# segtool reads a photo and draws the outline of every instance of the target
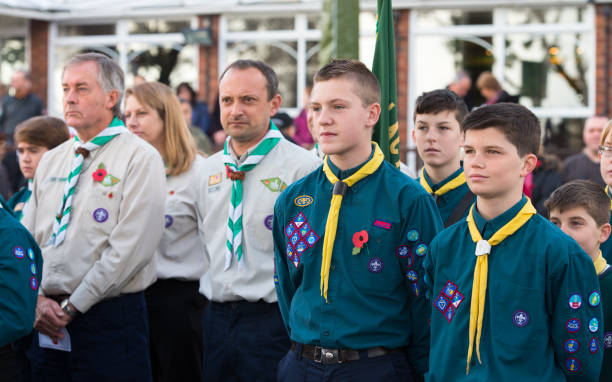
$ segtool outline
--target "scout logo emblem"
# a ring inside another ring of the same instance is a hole
[[[30,247],[28,250],[28,256],[30,259],[30,260],[34,261],[34,252]]]
[[[285,234],[289,240],[289,242],[286,247],[286,256],[292,261],[296,268],[299,266],[301,256],[305,250],[314,246],[319,239],[319,236],[313,231],[304,214],[301,211],[284,229]],[[269,229],[272,228],[273,215],[269,215],[266,219],[266,227],[268,217],[270,218]]]
[[[369,260],[368,265],[368,270],[373,273],[379,273],[383,270],[384,266],[383,260],[382,259],[378,257],[374,257]]]
[[[516,311],[513,315],[513,322],[515,326],[520,327],[525,327],[529,322],[529,316],[527,312],[525,311]]]
[[[452,297],[451,302],[455,309],[459,308],[458,307],[464,299],[464,297],[461,293],[457,292],[456,292],[454,296]]]
[[[108,219],[109,215],[107,210],[103,208],[99,208],[95,210],[94,209],[93,216],[94,220],[99,223],[105,222]]]
[[[596,338],[594,337],[590,340],[589,345],[589,352],[593,354],[597,352],[599,348],[599,344]]]
[[[575,333],[579,330],[581,325],[579,320],[574,318],[567,321],[566,326],[567,331],[570,333]]]
[[[23,248],[21,247],[15,247],[13,250],[13,254],[19,259],[23,259],[25,256],[25,252]]]
[[[120,180],[114,176],[108,173],[103,163],[100,163],[97,169],[92,175],[94,182],[99,183],[104,186],[109,187],[117,184]]]
[[[170,215],[165,215],[165,228],[169,228],[173,223],[173,217]]]
[[[397,247],[396,252],[397,256],[401,258],[408,257],[410,254],[410,250],[408,246],[404,245]]]
[[[374,226],[385,229],[386,230],[390,230],[391,228],[391,223],[390,223],[383,221],[379,220],[375,220],[374,225]]]
[[[305,207],[313,203],[313,199],[311,196],[307,195],[303,195],[296,197],[294,200],[295,205],[299,207]]]
[[[444,314],[445,317],[449,323],[450,323],[455,313],[455,311],[453,307],[451,306],[450,305]]]
[[[36,273],[36,266],[33,262],[30,267],[30,270],[33,276],[34,275],[35,277]]]
[[[412,242],[416,242],[419,238],[420,235],[419,234],[418,230],[414,229],[407,231],[407,240]]]
[[[275,178],[262,179],[261,181],[263,185],[271,191],[274,192],[280,192],[287,188],[287,184],[284,182],[278,177],[273,177]]]
[[[416,271],[412,270],[408,270],[406,273],[406,277],[407,277],[409,281],[414,282],[416,282],[418,279],[418,274]]]
[[[417,256],[419,256],[421,257],[426,255],[427,251],[427,247],[425,244],[422,244],[418,245],[415,251]]]
[[[222,180],[222,174],[220,171],[219,173],[212,175],[209,176],[208,187],[213,186],[220,183]]]
[[[582,304],[582,300],[580,295],[578,294],[574,294],[570,296],[569,300],[569,304],[570,308],[575,309],[576,309],[580,308]]]
[[[440,312],[444,313],[445,310],[449,304],[445,297],[441,295],[440,294],[436,300],[435,299],[434,305]]]
[[[264,220],[264,225],[265,225],[267,229],[272,230],[273,226],[273,215],[268,215]]]
[[[574,339],[569,339],[564,342],[564,348],[566,352],[571,353],[576,353],[579,349],[579,342]]]
[[[452,298],[455,293],[457,289],[457,286],[451,282],[449,281],[448,281],[442,291],[443,294],[450,299],[451,298]]]
[[[612,332],[606,332],[604,336],[603,345],[604,343],[604,349],[611,349],[612,347]]]
[[[590,332],[594,333],[598,331],[599,325],[597,318],[592,318],[589,322],[589,326],[588,324],[589,330]]]
[[[576,372],[580,370],[581,366],[579,362],[576,358],[570,357],[572,358],[568,358],[565,362],[565,366],[568,371],[572,372]]]
[[[589,296],[588,301],[590,306],[591,305],[593,307],[597,307],[600,303],[600,294],[597,292],[592,292]]]
[[[38,287],[38,285],[36,277],[31,277],[29,284],[30,284],[30,287],[32,290],[36,290]]]

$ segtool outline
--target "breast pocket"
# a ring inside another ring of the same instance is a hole
[[[378,292],[391,292],[403,282],[403,276],[399,259],[395,254],[393,243],[398,240],[393,240],[393,233],[389,231],[381,232],[383,231],[369,230],[372,232],[368,234],[368,240],[362,247],[357,254],[353,254],[355,250],[351,253],[347,254],[343,254],[347,259],[352,276],[355,274],[357,287],[365,293]]]
[[[83,206],[84,210],[84,218],[86,225],[89,229],[87,230],[90,235],[94,237],[103,236],[108,236],[112,230],[116,225],[118,221],[119,209],[119,203],[120,195],[110,194],[113,197],[109,197],[109,193],[105,194],[95,195],[88,196],[87,201]]]

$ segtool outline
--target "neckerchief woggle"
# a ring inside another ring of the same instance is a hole
[[[513,218],[496,232],[487,241],[483,239],[475,223],[473,215],[473,211],[475,204],[473,204],[466,219],[471,237],[476,244],[475,254],[477,257],[473,278],[473,282],[470,311],[469,334],[469,343],[467,359],[466,375],[469,374],[469,369],[473,351],[474,339],[476,334],[476,353],[480,364],[482,364],[479,348],[481,336],[485,304],[487,283],[488,267],[488,256],[491,251],[491,247],[497,245],[519,229],[537,212],[528,197],[527,202]]]
[[[323,170],[329,182],[333,184],[333,193],[326,223],[323,246],[321,270],[321,280],[320,284],[321,294],[327,302],[327,293],[328,289],[329,273],[339,214],[340,209],[343,197],[348,189],[361,180],[376,171],[384,161],[384,155],[377,144],[373,141],[374,151],[373,156],[356,172],[347,178],[339,180],[329,167],[329,156],[325,155]]]
[[[428,193],[433,195],[440,196],[466,183],[466,179],[465,174],[463,171],[454,178],[434,192],[425,177],[425,168],[423,167],[420,174],[419,181],[421,185]]]
[[[235,255],[237,264],[242,264],[243,251],[242,246],[243,183],[243,179],[232,179],[232,192],[229,206],[228,221],[228,226],[226,232],[226,258],[224,270],[230,269],[232,259]],[[276,145],[283,137],[278,128],[270,121],[270,128],[261,141],[247,157],[242,164],[238,166],[229,152],[229,148],[231,137],[227,137],[224,147],[223,160],[229,171],[234,172],[247,172],[254,168]]]
[[[90,153],[103,146],[110,141],[117,135],[128,132],[120,118],[114,117],[110,125],[89,141],[82,144],[79,140],[78,135],[74,135],[76,149],[74,158],[71,165],[71,169],[65,184],[63,197],[53,224],[53,233],[50,242],[55,247],[59,246],[65,238],[67,228],[69,224],[70,220],[74,193],[81,173],[84,159],[83,150]]]

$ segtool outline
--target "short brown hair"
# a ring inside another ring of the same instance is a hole
[[[266,86],[268,97],[268,101],[270,100],[279,93],[278,87],[279,83],[277,75],[271,67],[262,61],[256,60],[244,59],[240,59],[235,61],[226,67],[219,79],[219,83],[223,79],[225,75],[230,69],[245,70],[252,68],[256,69],[261,72],[264,77],[266,81]]]
[[[453,92],[447,89],[439,89],[428,92],[425,92],[420,96],[417,99],[415,103],[415,110],[413,118],[414,122],[419,114],[438,114],[442,112],[453,112],[456,120],[460,123],[464,120],[465,116],[468,114],[468,110],[463,99]]]
[[[378,80],[370,70],[361,62],[357,60],[347,59],[335,59],[321,68],[313,77],[314,84],[338,78],[348,78],[353,81],[355,88],[355,92],[361,99],[363,106],[367,106],[375,103],[380,104],[380,86]]]
[[[561,213],[569,209],[580,207],[584,209],[595,221],[598,226],[608,223],[610,219],[610,199],[602,187],[589,180],[574,180],[556,189],[544,203],[549,212],[557,210]]]
[[[461,124],[461,129],[464,134],[469,130],[480,130],[488,128],[494,128],[500,130],[508,140],[516,147],[518,152],[521,157],[527,154],[533,154],[537,155],[539,151],[541,130],[539,121],[535,115],[528,109],[522,105],[511,103],[499,103],[479,108],[471,112],[464,120]]]
[[[480,74],[476,82],[477,89],[490,89],[494,91],[500,91],[502,90],[501,86],[498,81],[495,77],[491,72],[485,71]]]
[[[50,150],[64,142],[70,138],[69,130],[64,122],[60,119],[48,116],[39,116],[30,118],[18,125],[15,132],[15,139],[16,143],[26,143],[38,146],[45,147]]]
[[[600,146],[604,146],[604,144],[609,134],[612,129],[612,119],[606,123],[606,125],[603,130],[600,139]]]

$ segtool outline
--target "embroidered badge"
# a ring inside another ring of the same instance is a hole
[[[595,291],[590,294],[588,298],[589,305],[590,305],[593,307],[597,307],[600,303],[600,295],[599,293]]]
[[[313,199],[311,196],[307,195],[303,195],[296,197],[294,200],[295,205],[299,207],[305,207],[313,203]]]
[[[409,256],[410,254],[410,249],[408,246],[404,245],[400,246],[396,249],[396,255],[401,258],[404,258]]]
[[[95,210],[94,209],[93,216],[94,220],[99,223],[103,223],[104,222],[108,219],[109,215],[107,210],[103,208],[99,208]]]
[[[165,215],[165,228],[169,228],[173,223],[173,217],[170,215]]]
[[[276,285],[280,282],[279,281],[277,274],[275,273],[273,278],[275,286]]]
[[[353,234],[352,241],[354,245],[352,252],[353,255],[356,255],[360,253],[362,248],[366,245],[369,239],[369,237],[367,231],[363,230],[362,231],[356,232]]]
[[[275,192],[280,192],[287,188],[287,184],[278,177],[273,177],[275,178],[262,179],[261,181],[270,191]]]
[[[457,290],[457,286],[453,283],[449,281],[448,281],[444,287],[442,291],[442,295],[443,294],[450,299],[451,299]]]
[[[565,365],[566,369],[571,372],[577,372],[580,370],[581,366],[581,365],[577,359],[572,357],[571,357],[567,359],[566,358]]]
[[[29,259],[33,261],[36,259],[34,257],[34,253],[33,249],[29,248],[27,252],[28,254]]]
[[[419,238],[420,236],[419,231],[415,229],[412,229],[407,232],[407,240],[412,242],[416,242]]]
[[[411,288],[413,292],[414,295],[418,297],[420,295],[420,291],[417,283],[411,283]]]
[[[590,332],[594,333],[598,331],[599,325],[597,318],[593,317],[589,322],[589,323],[588,327]]]
[[[566,328],[569,333],[576,333],[580,329],[581,323],[580,325],[580,320],[575,318],[572,318],[566,322]]]
[[[406,276],[410,282],[416,282],[417,281],[419,277],[417,272],[413,270],[409,270],[406,272]]]
[[[103,163],[100,163],[97,169],[92,175],[94,182],[99,183],[104,186],[109,187],[119,183],[120,180],[114,176],[108,173]]]
[[[419,244],[421,245],[418,245],[415,251],[416,255],[422,257],[426,255],[427,253],[427,245],[423,244]]]
[[[604,335],[603,341],[604,347],[605,350],[610,349],[612,349],[612,332],[606,332]]]
[[[579,342],[574,339],[569,339],[564,342],[564,348],[566,352],[571,353],[576,353],[579,349]]]
[[[569,304],[570,308],[575,309],[576,309],[580,308],[582,304],[582,300],[580,295],[578,294],[574,294],[570,296],[569,300]]]
[[[390,230],[391,228],[391,223],[390,223],[383,221],[379,220],[375,220],[374,225],[374,226],[385,229],[386,230]]]
[[[455,313],[455,311],[453,307],[451,306],[450,305],[444,313],[444,315],[448,322],[450,323]]]
[[[25,250],[21,247],[18,246],[13,248],[13,255],[19,259],[23,259],[25,256]]]
[[[382,259],[378,257],[374,257],[369,260],[368,265],[368,270],[373,273],[381,273],[384,267],[384,264]]]
[[[461,293],[457,292],[456,292],[452,298],[451,300],[451,304],[453,305],[456,310],[458,307],[464,299],[464,297]]]
[[[218,172],[220,173],[214,174],[209,176],[208,185],[210,187],[218,184],[221,183],[222,179],[222,172]]]
[[[456,312],[458,308],[464,299],[464,296],[458,290],[457,285],[449,280],[444,286],[438,296],[434,302],[434,306],[442,313],[449,323],[450,323]]]
[[[512,319],[515,326],[520,327],[525,327],[529,322],[529,316],[527,312],[525,311],[520,310],[515,312],[514,311]]]
[[[589,350],[591,354],[593,354],[597,352],[599,348],[599,344],[596,338],[594,337],[590,340],[589,345]]]
[[[38,283],[36,277],[31,277],[30,281],[29,282],[30,288],[33,290],[37,290],[38,286]]]
[[[299,266],[301,256],[308,248],[312,248],[316,244],[320,237],[312,229],[305,216],[301,211],[283,230],[289,241],[286,247],[286,255],[292,262],[296,268]],[[270,221],[270,230],[272,227],[272,221]],[[272,215],[270,215],[270,220],[274,219]]]
[[[440,312],[444,313],[444,312],[449,305],[449,303],[445,296],[439,295],[437,299],[434,301],[434,305]]]
[[[265,225],[267,229],[272,230],[273,226],[273,215],[269,215],[265,217],[264,221],[264,225]]]
[[[37,269],[36,270],[36,266],[33,262],[30,266],[30,271],[35,277],[36,273]]]

